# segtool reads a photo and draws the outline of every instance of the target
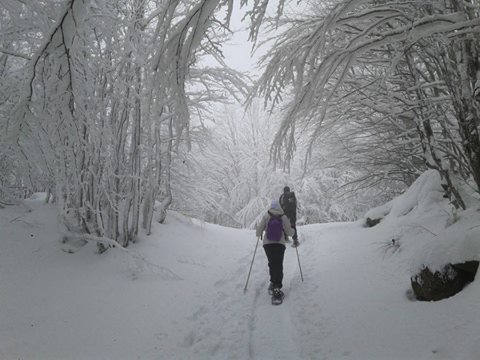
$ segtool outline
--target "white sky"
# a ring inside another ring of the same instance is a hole
[[[252,47],[252,43],[248,41],[248,21],[247,19],[242,22],[241,20],[245,13],[245,8],[239,10],[238,3],[233,10],[231,21],[231,28],[234,34],[230,42],[224,45],[223,48],[226,63],[233,68],[239,71],[251,71],[255,68],[257,60],[255,56],[252,57],[251,51]]]
[[[252,43],[248,39],[249,32],[248,28],[250,19],[245,19],[242,23],[242,20],[247,10],[245,6],[240,10],[238,2],[233,10],[230,27],[234,33],[233,37],[229,42],[224,44],[222,49],[224,53],[226,63],[231,67],[239,71],[247,71],[251,73],[258,73],[257,63],[261,56],[267,52],[267,46],[256,50],[252,56]],[[272,0],[267,9],[267,14],[272,14],[276,12],[277,0]]]

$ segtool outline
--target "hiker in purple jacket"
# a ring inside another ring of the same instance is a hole
[[[283,297],[283,293],[281,292],[283,277],[283,262],[287,237],[294,235],[294,231],[290,225],[290,221],[284,213],[277,200],[272,200],[270,209],[261,220],[256,229],[256,233],[257,237],[263,237],[263,245],[267,257],[270,277],[269,293],[274,294],[275,290],[280,291],[278,295]]]

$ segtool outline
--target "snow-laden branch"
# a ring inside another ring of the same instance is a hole
[[[42,57],[52,54],[56,54],[60,58],[68,57],[69,52],[73,44],[75,36],[77,23],[82,21],[82,16],[85,12],[88,0],[69,0],[64,9],[61,13],[56,23],[46,35],[43,43],[31,59],[25,75],[25,90],[23,95],[21,95],[14,112],[15,116],[15,121],[13,134],[13,138],[17,138],[25,125],[30,103],[34,94],[34,82],[37,75],[37,67]],[[66,51],[59,53],[58,48],[62,48]],[[65,60],[69,62],[70,58]]]
[[[27,60],[31,60],[31,57],[27,55],[21,53],[6,49],[2,47],[0,47],[0,53],[3,53],[7,55],[16,57],[21,58]]]
[[[474,34],[480,32],[480,18],[469,19],[463,12],[430,14],[414,19],[418,14],[407,5],[390,2],[377,6],[370,1],[343,1],[326,16],[308,17],[292,22],[291,27],[279,36],[271,52],[262,60],[268,63],[256,89],[256,93],[262,95],[275,106],[282,101],[286,93],[292,92],[291,101],[287,113],[275,139],[274,157],[278,157],[285,139],[295,139],[291,136],[295,128],[293,124],[301,119],[310,119],[315,116],[317,124],[321,124],[327,112],[326,107],[344,83],[351,75],[351,70],[365,59],[366,55],[390,47],[405,48],[436,35],[442,35],[450,37],[463,36],[467,33]],[[311,137],[316,139],[320,125]],[[295,148],[291,144],[287,152]]]
[[[270,0],[241,0],[241,6],[244,6],[252,2],[253,2],[252,8],[245,13],[244,19],[250,18],[250,23],[249,40],[253,42],[254,46],[257,42],[261,26],[263,25],[267,16],[268,4],[275,3]],[[285,4],[287,0],[278,0],[277,5],[277,9],[275,17],[277,24],[283,14]]]
[[[212,21],[213,14],[219,6],[220,0],[202,0],[190,9],[184,17],[170,30],[165,43],[165,52],[156,56],[162,56],[167,61],[163,65],[165,71],[172,71],[174,79],[171,84],[175,95],[174,99],[178,115],[176,123],[175,122],[178,138],[182,135],[183,131],[188,128],[189,121],[190,117],[185,89],[185,83],[188,76],[188,72],[191,62],[205,35]],[[191,146],[189,136],[187,130],[187,143],[189,147]]]

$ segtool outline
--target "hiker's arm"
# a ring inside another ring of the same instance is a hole
[[[259,224],[257,225],[256,230],[256,235],[257,237],[261,237],[266,226],[266,218],[264,217],[263,216]]]
[[[283,227],[284,231],[287,236],[293,236],[295,232],[294,231],[291,226],[290,221],[286,215],[283,215],[282,218]]]

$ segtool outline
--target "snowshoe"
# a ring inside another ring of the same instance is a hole
[[[285,295],[284,294],[280,289],[276,288],[273,290],[271,301],[272,299],[272,305],[278,305],[282,304],[283,300]]]

